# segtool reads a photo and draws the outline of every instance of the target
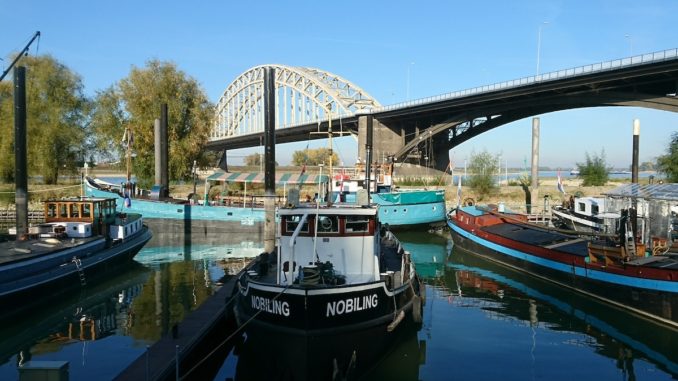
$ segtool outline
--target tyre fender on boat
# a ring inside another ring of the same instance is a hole
[[[423,322],[422,313],[422,299],[419,295],[414,295],[413,298],[412,313],[413,321],[416,323],[421,323]]]

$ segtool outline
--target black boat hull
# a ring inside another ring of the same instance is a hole
[[[121,265],[129,263],[141,249],[152,237],[151,231],[145,225],[140,233],[128,241],[111,246],[85,257],[80,257],[80,269],[72,262],[54,268],[32,277],[16,281],[4,288],[0,300],[5,305],[15,305],[20,306],[35,295],[56,295],[74,288],[86,286],[87,281],[109,274],[117,270]]]

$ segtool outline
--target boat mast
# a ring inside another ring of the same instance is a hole
[[[30,40],[22,50],[17,55],[13,61],[6,70],[3,71],[2,75],[0,75],[0,81],[2,81],[9,72],[22,56],[26,54],[27,55],[29,47],[33,43],[36,38],[40,37],[41,34],[40,31],[36,31],[32,38]]]

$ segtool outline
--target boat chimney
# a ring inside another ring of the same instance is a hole
[[[535,116],[532,120],[532,131],[531,174],[530,197],[530,205],[527,209],[528,214],[532,212],[533,207],[536,207],[538,203],[539,193],[539,184],[538,180],[539,168],[539,152],[540,130],[540,118]]]
[[[365,188],[367,191],[367,203],[369,204],[370,200],[371,180],[372,149],[373,139],[373,117],[371,114],[367,116],[366,123],[366,142],[365,146],[366,158],[365,166],[366,170],[365,179]]]
[[[26,95],[25,76],[26,70],[24,66],[19,66],[14,69],[14,95],[15,117],[15,173],[16,191],[15,195],[16,213],[16,234],[17,240],[22,239],[28,234],[28,201],[27,178],[27,143],[26,120]]]
[[[275,70],[266,66],[264,69],[264,152],[265,150],[264,165],[265,176],[264,180],[265,190],[264,207],[265,211],[264,234],[264,248],[266,253],[273,253],[275,246],[275,234],[276,230],[275,221]]]
[[[633,142],[632,165],[632,183],[638,184],[639,159],[639,141],[640,127],[640,123],[639,119],[634,119],[633,124]]]

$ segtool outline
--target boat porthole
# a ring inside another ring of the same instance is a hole
[[[397,211],[397,209],[394,209],[393,212],[396,213]]]
[[[403,213],[407,213],[407,209],[403,209]]]
[[[436,206],[433,206],[432,209],[434,212],[436,210]]]

